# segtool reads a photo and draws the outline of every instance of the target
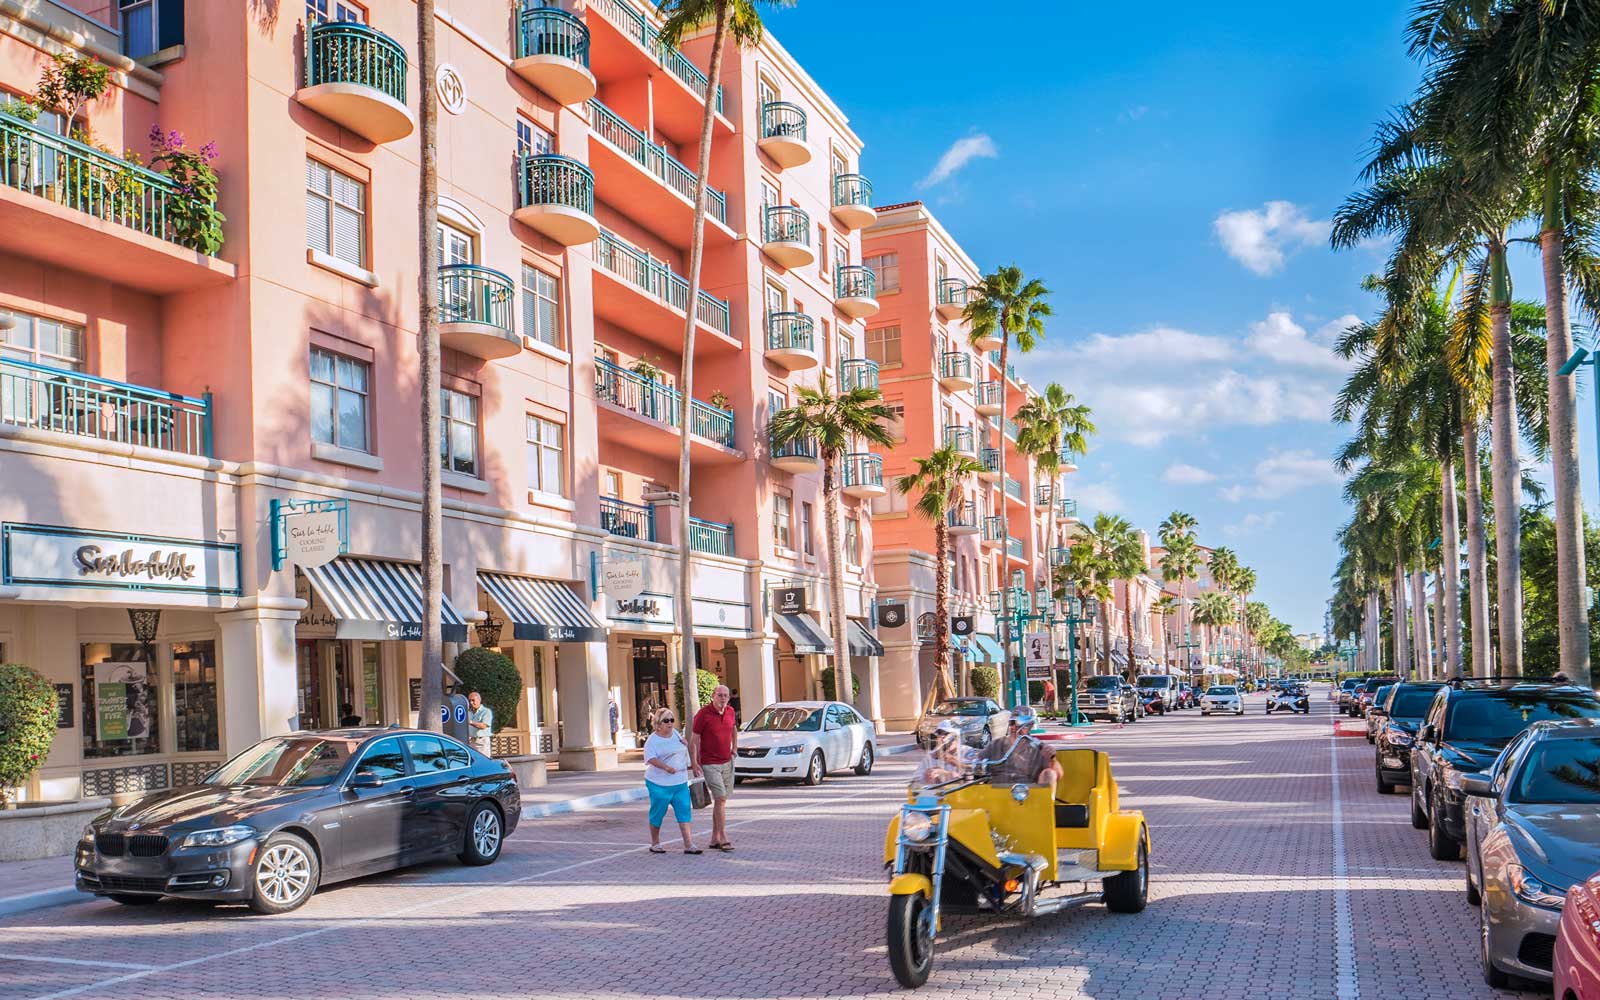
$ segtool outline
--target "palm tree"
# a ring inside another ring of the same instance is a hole
[[[1050,483],[1050,518],[1054,518],[1060,474],[1065,454],[1081,455],[1087,452],[1087,436],[1096,432],[1088,405],[1079,403],[1057,383],[1051,382],[1041,395],[1029,399],[1018,409],[1015,419],[1019,427],[1018,450],[1033,458],[1040,477]]]
[[[1233,603],[1223,592],[1213,590],[1201,595],[1196,602],[1193,611],[1193,621],[1207,629],[1207,648],[1216,648],[1215,632],[1222,626],[1233,620]]]
[[[926,458],[915,459],[916,471],[898,478],[894,485],[899,492],[909,495],[914,492],[919,495],[915,510],[935,526],[935,588],[934,631],[937,671],[926,704],[955,694],[954,684],[949,672],[949,550],[948,517],[955,504],[960,503],[963,484],[985,469],[982,463],[958,453],[953,445],[947,445],[934,451]]]
[[[1233,578],[1234,589],[1239,601],[1239,620],[1241,627],[1243,649],[1248,657],[1251,652],[1251,640],[1252,630],[1248,614],[1249,604],[1249,596],[1256,590],[1257,578],[1255,571],[1248,567],[1241,566]]]
[[[1114,600],[1113,582],[1130,578],[1142,570],[1142,555],[1137,535],[1130,523],[1118,516],[1100,512],[1091,525],[1080,527],[1069,555],[1066,575],[1075,583],[1080,597],[1093,597],[1099,601],[1102,663],[1104,673],[1111,674],[1111,637],[1109,631],[1109,613]],[[1128,606],[1129,622],[1128,633],[1130,665],[1133,657],[1131,619],[1131,587],[1130,583]],[[1137,564],[1141,569],[1131,568]]]
[[[1162,662],[1164,669],[1170,669],[1170,658],[1169,645],[1170,635],[1167,625],[1167,621],[1179,607],[1177,599],[1170,595],[1163,594],[1152,604],[1152,611],[1161,617]]]
[[[438,259],[437,99],[433,85],[436,57],[435,0],[417,0],[418,74],[430,84],[420,87],[419,266],[419,380],[422,451],[421,553],[422,601],[419,726],[441,732],[440,710],[443,696],[442,602],[443,598],[441,483],[440,369]]]
[[[1237,555],[1230,547],[1219,547],[1212,552],[1209,562],[1211,577],[1218,588],[1229,597],[1230,601],[1236,603],[1236,583],[1238,574],[1241,568]],[[1237,620],[1238,608],[1234,608],[1233,621]]]
[[[818,444],[823,464],[823,486],[829,567],[830,612],[834,634],[835,689],[838,700],[853,702],[853,686],[848,641],[848,624],[844,612],[844,585],[840,539],[839,503],[841,462],[859,442],[886,446],[893,443],[893,435],[885,428],[893,415],[876,388],[859,387],[838,395],[831,393],[827,374],[822,374],[816,389],[798,385],[795,403],[770,417],[769,434],[774,448],[801,440],[813,440]]]
[[[1039,279],[1026,279],[1019,266],[1004,265],[983,278],[977,289],[977,297],[969,299],[964,311],[971,343],[1000,339],[1000,395],[1001,431],[999,447],[999,475],[1001,483],[1005,483],[1007,450],[1004,438],[1004,421],[1009,413],[1007,367],[1013,338],[1019,351],[1029,354],[1044,336],[1044,320],[1052,314],[1046,286]],[[1001,586],[1001,618],[1010,621],[1010,587]],[[1001,506],[1002,538],[1009,538],[1009,507],[1003,500]],[[1006,633],[1006,660],[1010,671],[1010,634]]]
[[[1191,604],[1186,591],[1186,583],[1197,577],[1202,560],[1200,548],[1191,534],[1183,533],[1184,529],[1168,526],[1173,523],[1170,517],[1162,526],[1162,542],[1164,549],[1162,561],[1162,574],[1164,579],[1176,579],[1179,599],[1179,635],[1183,642],[1185,651],[1184,671],[1188,672],[1192,666],[1189,662],[1192,624],[1184,619],[1190,610]],[[1193,531],[1193,519],[1189,518],[1191,525],[1186,531]]]
[[[662,0],[658,8],[663,24],[657,35],[662,46],[677,47],[687,33],[712,25],[713,35],[705,86],[695,185],[694,208],[685,325],[679,383],[681,413],[678,472],[679,505],[678,514],[679,579],[676,610],[682,643],[681,684],[684,695],[684,714],[691,719],[698,710],[697,666],[693,630],[693,610],[691,528],[691,437],[693,424],[687,412],[693,398],[693,380],[697,314],[704,253],[704,232],[707,209],[707,189],[716,109],[715,94],[720,81],[725,45],[730,35],[739,49],[759,44],[765,30],[755,0]],[[759,0],[770,4],[789,0]]]

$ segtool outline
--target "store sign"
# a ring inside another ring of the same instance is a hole
[[[777,614],[799,614],[809,611],[805,587],[784,587],[772,589],[772,613]]]
[[[908,605],[899,603],[891,604],[878,604],[876,610],[878,622],[881,628],[896,628],[903,627],[907,621]]]
[[[241,591],[239,545],[28,524],[6,524],[0,531],[0,557],[4,584],[193,593],[236,597]]]
[[[678,612],[675,600],[669,595],[652,592],[643,592],[636,597],[625,599],[609,599],[607,617],[613,624],[644,623],[670,626],[675,623]],[[744,603],[697,597],[692,600],[694,628],[741,632],[750,629],[750,608]]]
[[[615,615],[622,616],[636,616],[654,619],[662,616],[663,612],[660,602],[654,599],[646,598],[635,598],[624,600],[617,600],[615,606]]]
[[[302,567],[321,566],[331,561],[340,554],[344,546],[341,528],[342,515],[337,509],[287,515],[284,519],[284,533],[285,555],[290,562]]]
[[[638,597],[645,589],[645,565],[642,556],[636,553],[619,553],[609,554],[604,558],[601,569],[602,577],[602,587],[606,595],[621,602],[627,599]]]
[[[74,692],[72,683],[59,683],[54,685],[57,698],[57,704],[58,710],[56,726],[59,729],[68,729],[74,727]]]
[[[950,626],[952,635],[959,637],[967,637],[974,634],[975,626],[974,617],[969,615],[951,617]]]

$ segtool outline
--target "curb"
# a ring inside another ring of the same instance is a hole
[[[0,917],[15,915],[37,910],[86,902],[97,897],[87,893],[80,892],[75,888],[48,889],[12,897],[0,898]]]
[[[643,800],[647,797],[647,790],[642,785],[581,797],[534,805],[524,806],[520,817],[525,820],[557,816]]]

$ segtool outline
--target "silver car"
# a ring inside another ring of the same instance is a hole
[[[1201,715],[1206,716],[1216,713],[1229,713],[1243,716],[1245,709],[1242,695],[1237,685],[1212,685],[1206,689],[1201,699]]]
[[[964,744],[981,749],[1004,734],[1011,714],[991,698],[980,696],[946,698],[933,706],[918,723],[915,736],[918,747],[928,746],[934,731],[942,722],[952,721],[961,727]]]
[[[1553,952],[1568,889],[1600,870],[1600,719],[1569,719],[1534,723],[1511,741],[1488,772],[1464,776],[1468,900],[1480,906],[1480,957],[1484,978],[1490,986],[1505,987],[1512,976],[1548,984],[1552,978]]]

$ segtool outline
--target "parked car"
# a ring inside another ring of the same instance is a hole
[[[1468,900],[1480,904],[1481,969],[1489,986],[1508,986],[1508,974],[1540,982],[1552,980],[1556,938],[1569,891],[1600,868],[1600,720],[1590,719],[1537,722],[1518,734],[1500,755],[1488,775],[1467,775],[1462,784],[1469,801],[1464,813],[1468,854],[1466,878]]]
[[[1364,678],[1346,678],[1337,688],[1338,709],[1341,714],[1348,714],[1354,691],[1364,683]]]
[[[1163,674],[1139,675],[1136,685],[1141,695],[1147,695],[1152,692],[1159,694],[1163,703],[1162,712],[1178,708],[1177,701],[1178,685],[1175,676]]]
[[[1229,712],[1238,715],[1244,715],[1243,699],[1237,686],[1233,685],[1213,685],[1206,690],[1201,700],[1201,714],[1206,717],[1214,713]]]
[[[1411,779],[1410,754],[1417,732],[1439,689],[1446,685],[1442,682],[1404,682],[1391,686],[1388,698],[1383,703],[1384,717],[1375,735],[1375,770],[1377,791],[1381,794],[1393,794],[1397,785],[1408,784]]]
[[[1551,719],[1600,717],[1600,701],[1593,691],[1578,687],[1522,683],[1501,687],[1449,685],[1437,691],[1411,751],[1411,810],[1413,827],[1428,830],[1430,855],[1439,861],[1459,858],[1464,831],[1463,782],[1467,776],[1487,769],[1514,737],[1532,723]]]
[[[829,773],[849,768],[862,777],[871,773],[877,752],[875,727],[850,706],[832,701],[792,701],[772,704],[762,709],[740,732],[734,766],[735,779],[764,778],[801,781],[812,786],[820,784]]]
[[[1146,703],[1136,687],[1130,682],[1122,677],[1121,682],[1126,695],[1131,695],[1135,705],[1135,719],[1143,719],[1148,713]]]
[[[1095,675],[1085,678],[1079,698],[1079,709],[1086,715],[1120,723],[1134,721],[1138,716],[1136,695],[1119,675]]]
[[[1350,713],[1351,717],[1363,717],[1367,708],[1371,703],[1377,689],[1382,686],[1394,684],[1400,680],[1397,676],[1390,675],[1384,676],[1370,677],[1359,687],[1353,692]]]
[[[994,739],[1004,735],[1010,714],[991,698],[980,696],[966,696],[946,699],[939,702],[920,719],[915,734],[916,743],[921,748],[930,744],[934,730],[944,721],[953,721],[961,727],[964,742],[973,747],[985,747]]]
[[[1375,743],[1377,729],[1382,723],[1386,717],[1386,710],[1384,706],[1395,685],[1391,684],[1380,686],[1375,693],[1371,704],[1365,712],[1365,716],[1367,723],[1367,737],[1369,744]]]
[[[1568,892],[1557,936],[1554,958],[1553,993],[1560,1000],[1593,1000],[1600,997],[1600,874],[1574,886]]]
[[[493,864],[520,817],[520,793],[507,763],[487,757],[450,738],[429,732],[362,727],[312,733],[295,733],[263,740],[225,762],[199,785],[159,791],[100,815],[85,827],[75,853],[76,888],[129,905],[150,904],[165,896],[248,904],[259,913],[276,914],[298,909],[320,886],[452,854],[468,865]]]

